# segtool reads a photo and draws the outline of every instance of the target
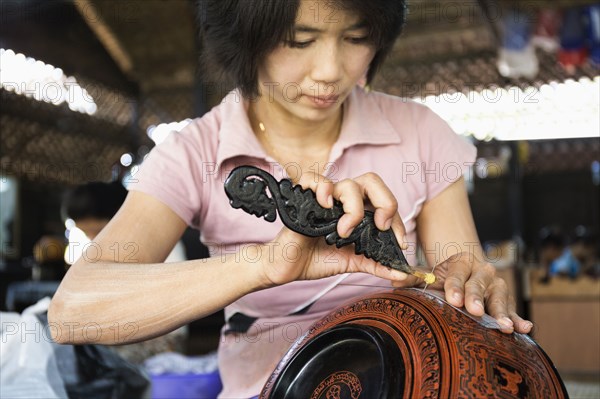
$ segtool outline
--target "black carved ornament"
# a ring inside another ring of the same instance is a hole
[[[348,238],[341,238],[336,231],[337,223],[344,213],[342,205],[339,201],[334,201],[334,208],[328,209],[320,206],[313,191],[309,189],[304,189],[299,185],[293,185],[289,179],[283,179],[279,182],[270,174],[258,168],[249,166],[239,166],[232,171],[225,182],[225,191],[233,208],[240,209],[271,222],[275,221],[278,212],[286,227],[298,233],[312,237],[325,236],[327,243],[339,247],[354,244],[356,254],[361,254],[386,266],[408,273],[413,272],[403,254],[392,230],[381,231],[375,225],[373,212],[366,211],[363,219],[354,229]]]

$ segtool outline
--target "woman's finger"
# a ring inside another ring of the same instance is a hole
[[[486,303],[489,314],[497,320],[502,327],[502,331],[508,333],[515,332],[527,334],[531,332],[533,325],[530,321],[524,319],[519,316],[516,311],[516,303],[513,296],[508,294],[508,287],[504,279],[496,278],[493,284],[488,288],[489,294]]]
[[[397,214],[398,204],[393,194],[380,177],[374,173],[366,173],[354,179],[362,188],[364,195],[364,199],[368,199],[375,209],[375,213],[374,217],[376,226],[383,231],[388,230],[392,225],[393,217]]]
[[[356,225],[360,223],[364,216],[365,200],[369,201],[375,208],[374,218],[376,226],[381,230],[392,228],[398,241],[403,249],[408,248],[405,239],[405,227],[397,211],[398,206],[397,201],[392,193],[379,176],[373,173],[368,173],[360,176],[355,179],[345,179],[335,184],[324,176],[311,172],[307,172],[301,176],[299,183],[304,188],[315,191],[317,200],[321,206],[329,208],[333,206],[333,200],[336,199],[342,203],[344,214],[340,219],[337,226],[338,234],[342,237],[348,237]]]
[[[333,182],[326,177],[313,172],[306,172],[299,178],[299,184],[305,189],[310,189],[315,192],[317,201],[324,208],[333,208]]]
[[[376,225],[380,230],[384,231],[392,228],[398,241],[403,249],[407,249],[407,245],[405,241],[406,230],[398,212],[398,203],[392,192],[378,175],[374,173],[367,173],[356,178],[355,181],[362,187],[363,195],[371,204],[374,208],[374,220]]]
[[[515,331],[519,333],[528,334],[532,332],[534,326],[532,322],[524,319],[519,316],[516,312],[516,308],[514,305],[512,309],[509,313],[509,317],[513,322]]]
[[[337,227],[338,234],[344,238],[348,237],[356,225],[360,223],[364,216],[364,192],[361,186],[356,181],[349,179],[344,179],[334,185],[333,192],[333,197],[341,202],[344,210],[344,214],[338,222]]]
[[[508,316],[515,310],[514,299],[508,294],[508,287],[504,280],[496,277],[493,281],[487,288],[486,308],[488,313],[497,320],[503,332],[510,333],[514,331],[515,326],[512,319]]]
[[[398,288],[424,287],[424,283],[423,280],[412,275],[406,274],[404,275],[408,276],[405,279],[392,281],[392,287],[397,288]]]
[[[472,268],[470,262],[466,261],[461,261],[461,257],[465,254],[456,254],[440,264],[436,267],[447,270],[447,274],[444,283],[445,296],[447,301],[454,306],[461,307],[464,305],[465,293],[465,285],[471,275]]]
[[[358,271],[368,273],[380,278],[391,280],[393,287],[396,284],[400,284],[407,281],[412,277],[401,271],[388,267],[382,265],[372,260],[368,259],[364,257],[359,257],[360,261],[357,263],[356,270],[348,270],[351,271]]]
[[[485,263],[478,267],[473,266],[474,269],[465,285],[465,307],[469,313],[478,316],[485,314],[485,299],[488,289],[494,281],[495,277],[495,269],[490,263]],[[507,294],[506,290],[504,290],[505,297]],[[503,306],[507,306],[505,302]]]

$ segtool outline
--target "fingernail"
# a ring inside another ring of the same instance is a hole
[[[498,320],[500,324],[501,324],[507,327],[513,327],[514,325],[512,321],[507,317],[503,317]]]
[[[401,281],[406,280],[408,276],[407,274],[402,272],[396,271],[394,271],[393,276],[394,280]]]
[[[458,301],[456,302],[460,302],[462,298],[460,293],[456,292],[452,295],[453,300]]]
[[[330,208],[332,208],[334,204],[332,195],[329,195],[327,199],[327,203]]]
[[[346,238],[350,235],[351,229],[349,228],[345,228],[347,229],[342,229],[342,231],[338,233],[342,238]]]
[[[389,220],[386,220],[384,224],[384,229],[382,230],[386,231],[390,229],[392,223],[392,219],[387,219]]]
[[[404,236],[402,236],[402,242],[400,243],[401,249],[406,250],[408,249],[408,243],[406,241],[406,237]]]
[[[530,322],[526,322],[524,326],[524,328],[528,330],[532,328],[533,326],[534,325]]]
[[[475,298],[474,303],[477,307],[479,307],[483,309],[484,307],[482,301],[478,299],[476,299]]]

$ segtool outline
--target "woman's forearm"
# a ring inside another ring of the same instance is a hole
[[[177,263],[144,264],[130,263],[86,263],[82,261],[72,266],[62,282],[50,305],[48,312],[49,325],[52,336],[56,342],[78,344],[86,343],[119,344],[146,340],[168,332],[182,325],[215,312],[248,293],[265,287],[258,262],[246,262],[243,257],[233,254],[228,256]]]

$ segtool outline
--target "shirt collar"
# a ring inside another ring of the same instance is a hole
[[[216,159],[218,164],[222,164],[225,160],[238,156],[247,156],[265,159],[270,159],[259,142],[250,124],[247,113],[248,101],[243,98],[240,91],[236,89],[232,91],[222,100],[221,109],[221,123],[219,133],[219,142]]]
[[[376,97],[384,96],[384,94],[372,92],[366,92],[361,88],[356,86],[346,100],[344,106],[344,113],[342,126],[339,139],[334,145],[330,157],[330,161],[336,161],[345,149],[358,145],[378,145],[399,144],[401,140],[400,136],[396,129],[392,126],[388,118],[381,109],[380,103]]]
[[[334,144],[330,157],[330,161],[335,161],[346,149],[356,145],[378,145],[397,144],[401,142],[400,135],[390,122],[380,107],[379,101],[372,96],[379,96],[383,94],[367,93],[357,86],[346,99],[344,105],[344,114],[339,140]],[[222,100],[221,124],[219,134],[219,144],[217,152],[217,159],[218,165],[230,158],[238,156],[248,156],[273,161],[266,153],[253,132],[247,115],[248,101],[243,98],[239,90],[233,90]]]

